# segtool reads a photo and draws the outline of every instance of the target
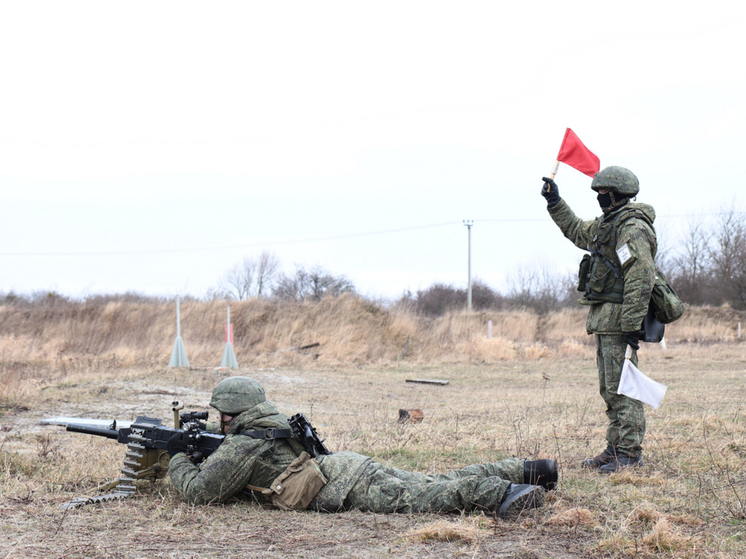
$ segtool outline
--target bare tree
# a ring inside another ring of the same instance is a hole
[[[713,236],[713,243],[709,251],[712,274],[721,290],[724,297],[734,308],[742,309],[746,308],[746,217],[744,213],[731,206],[719,214],[717,226]]]
[[[497,310],[503,307],[503,296],[480,279],[476,278],[472,282],[472,301],[474,310]]]
[[[279,266],[279,261],[276,255],[267,251],[264,251],[259,255],[256,267],[256,296],[261,297],[265,295],[270,291],[272,284],[275,280]]]
[[[426,316],[440,316],[450,311],[462,310],[466,308],[467,292],[466,288],[457,288],[451,285],[436,283],[426,289],[417,291],[414,295],[407,290],[397,304],[407,306]],[[472,283],[472,289],[473,309],[478,311],[485,310],[497,310],[503,307],[503,298],[501,294],[479,279],[474,279]]]
[[[672,236],[668,234],[668,225],[666,221],[656,223],[655,228],[657,249],[654,260],[656,268],[662,271],[669,277],[674,267],[674,252],[671,244]]]
[[[436,283],[424,290],[418,290],[413,300],[414,308],[420,313],[427,316],[439,316],[447,313],[445,312],[465,309],[466,305],[466,289],[459,289],[453,286],[442,283]]]
[[[280,274],[273,292],[274,296],[283,300],[297,300],[302,298],[301,294],[305,291],[308,284],[307,273],[301,266],[296,265],[296,271],[294,275]]]
[[[279,264],[277,257],[272,253],[264,251],[257,258],[247,257],[240,263],[236,265],[225,273],[218,286],[218,292],[224,296],[236,300],[243,300],[253,296],[261,297],[266,295],[270,290],[277,275]]]
[[[699,305],[706,304],[718,304],[722,300],[712,288],[711,283],[711,250],[710,243],[711,235],[701,217],[690,220],[683,244],[677,255],[672,258],[670,269],[664,270],[668,275],[671,282],[680,297],[689,304]]]
[[[527,267],[519,267],[517,274],[509,279],[509,290],[506,300],[507,304],[514,307],[523,307],[532,309],[539,314],[545,314],[551,311],[556,310],[567,304],[568,280],[558,275],[545,265],[534,265]]]
[[[227,297],[236,300],[244,300],[251,296],[251,290],[254,284],[255,270],[255,265],[253,259],[246,257],[243,261],[227,271],[221,280],[219,286],[220,291]]]
[[[335,296],[350,292],[355,293],[354,285],[345,276],[334,276],[317,266],[308,271],[300,265],[296,265],[295,275],[280,274],[273,291],[274,295],[280,299],[289,300],[302,300],[306,299],[318,301],[327,296]]]

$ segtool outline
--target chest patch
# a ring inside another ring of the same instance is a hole
[[[631,257],[631,253],[626,242],[625,244],[618,248],[616,252],[620,262],[623,266]]]

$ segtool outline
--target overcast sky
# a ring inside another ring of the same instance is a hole
[[[54,290],[73,297],[130,291],[148,294],[203,296],[236,262],[265,250],[275,253],[288,274],[297,264],[347,276],[363,294],[391,298],[441,282],[465,287],[467,279],[467,219],[472,220],[472,275],[502,290],[521,267],[540,265],[563,274],[576,268],[582,254],[564,239],[546,214],[540,178],[550,173],[567,126],[607,165],[622,165],[636,173],[642,186],[638,200],[655,206],[662,245],[676,245],[690,215],[712,213],[743,201],[746,142],[746,82],[742,40],[746,17],[732,2],[682,3],[660,2],[398,2],[0,2],[0,293]],[[579,215],[590,219],[600,213],[588,177],[562,164],[556,178],[561,194]]]

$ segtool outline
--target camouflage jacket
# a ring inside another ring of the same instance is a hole
[[[218,449],[199,466],[194,465],[184,453],[178,454],[170,460],[169,475],[174,486],[184,499],[195,504],[218,502],[250,493],[246,485],[267,488],[304,449],[295,439],[277,439],[273,440],[255,439],[239,433],[268,428],[288,429],[288,417],[279,413],[274,403],[266,401],[239,415],[232,421],[225,439]],[[317,495],[310,507],[317,510],[336,511],[341,509],[348,493],[371,459],[353,452],[342,452],[317,458],[321,471],[329,481]]]
[[[562,198],[556,205],[548,209],[550,215],[565,236],[581,249],[589,250],[588,246],[596,246],[606,261],[621,271],[623,286],[620,296],[621,302],[594,301],[586,297],[579,302],[590,305],[586,328],[589,334],[619,334],[640,329],[647,311],[655,278],[655,265],[654,260],[657,249],[657,240],[652,224],[655,218],[655,212],[651,205],[630,202],[608,214],[586,222],[575,215],[567,203]],[[613,283],[614,277],[609,275]]]

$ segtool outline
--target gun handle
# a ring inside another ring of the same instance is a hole
[[[184,408],[184,404],[177,400],[172,402],[172,410],[174,414],[174,428],[178,430],[181,426],[179,411]]]

